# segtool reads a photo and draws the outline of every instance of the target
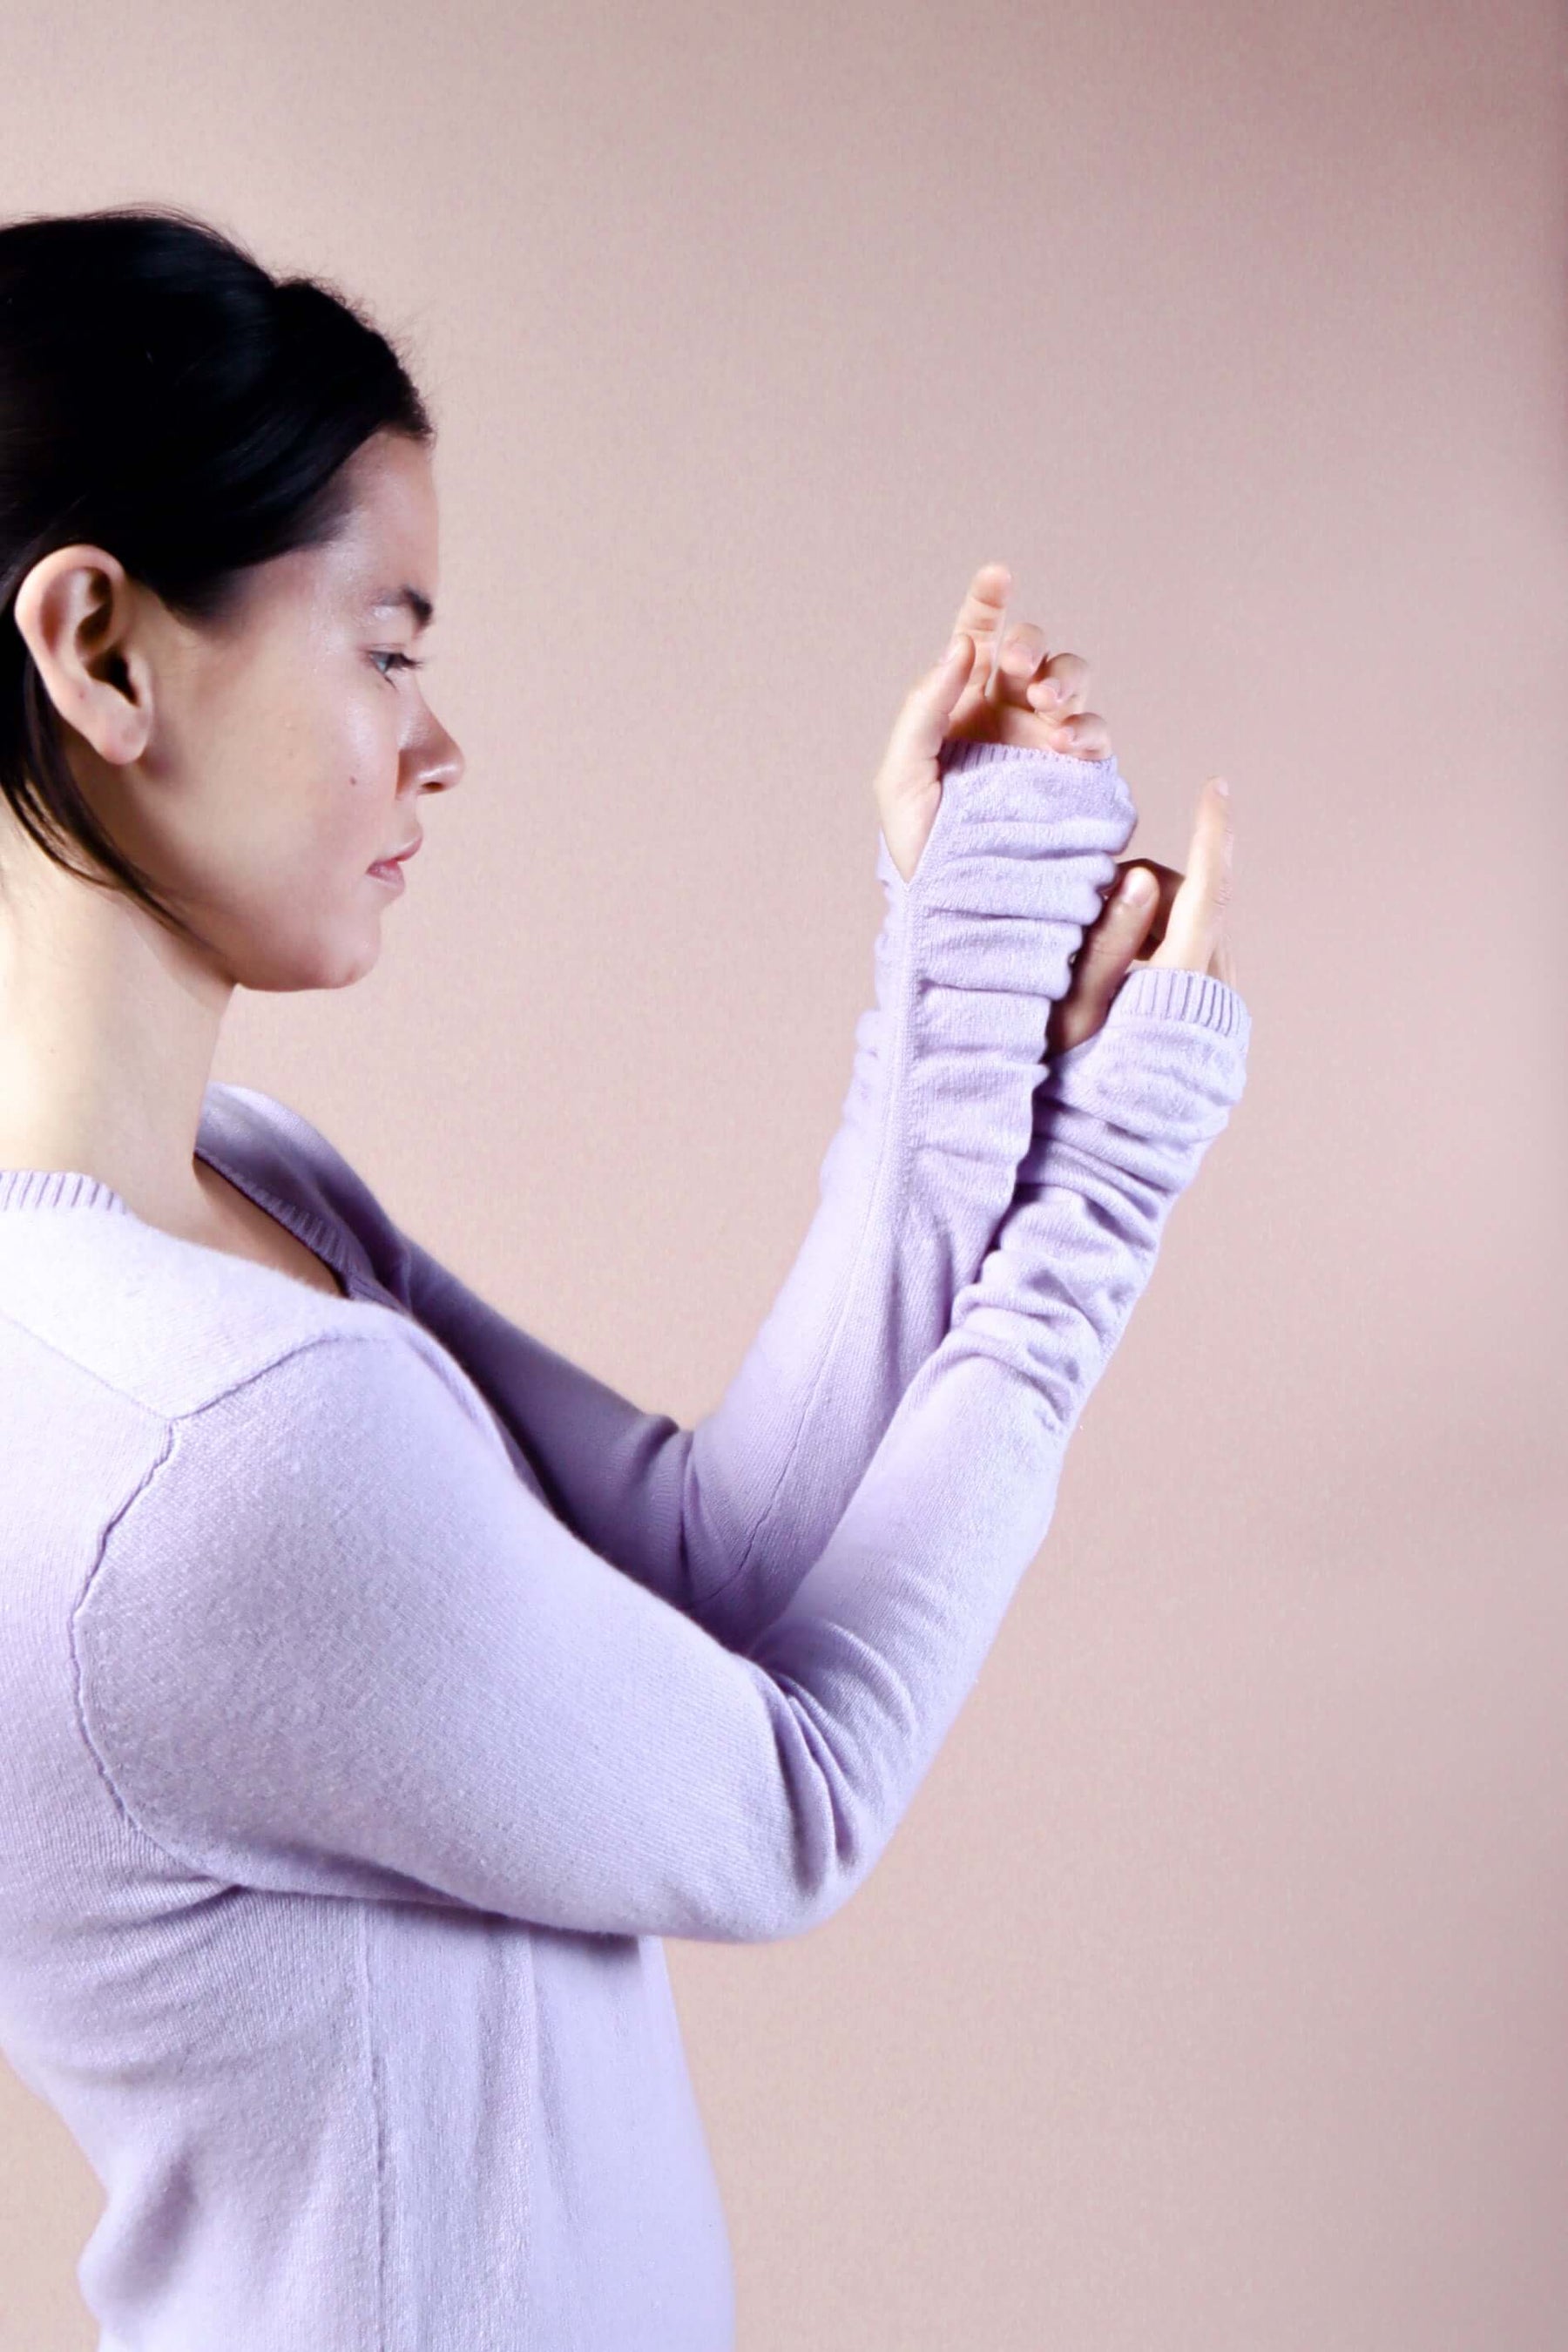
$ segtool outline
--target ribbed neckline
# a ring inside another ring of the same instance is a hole
[[[366,1287],[382,1297],[383,1286],[346,1247],[342,1230],[328,1218],[300,1207],[258,1182],[248,1171],[203,1140],[195,1146],[195,1157],[204,1161],[290,1232],[338,1274],[348,1296],[361,1296]],[[78,1209],[125,1216],[135,1223],[143,1223],[115,1188],[88,1172],[73,1170],[0,1169],[0,1210]]]
[[[82,1207],[101,1209],[127,1214],[131,1213],[121,1196],[105,1181],[80,1171],[48,1170],[0,1170],[0,1210],[13,1208]]]

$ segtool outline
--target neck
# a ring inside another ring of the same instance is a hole
[[[7,860],[0,897],[0,1169],[70,1170],[96,1177],[119,1192],[137,1214],[176,1232],[211,1222],[211,1194],[193,1155],[222,1019],[233,990],[191,948],[130,899],[62,872],[36,850],[28,861]]]

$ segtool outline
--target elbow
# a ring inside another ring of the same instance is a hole
[[[844,1723],[826,1723],[820,1708],[796,1690],[789,1696],[780,1688],[773,1709],[775,1770],[766,1824],[750,1853],[747,1885],[730,1940],[777,1942],[805,1935],[835,1916],[868,1876],[891,1833],[889,1805],[876,1798],[866,1759],[848,1749]]]
[[[740,1901],[730,1901],[715,1911],[696,1933],[699,1939],[734,1944],[781,1943],[805,1936],[826,1923],[844,1906],[868,1873],[868,1868],[854,1872],[834,1870],[816,1875],[795,1872],[769,1874],[765,1885],[753,1885]]]

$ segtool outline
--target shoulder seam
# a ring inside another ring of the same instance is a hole
[[[368,1342],[379,1343],[392,1335],[381,1329],[359,1328],[350,1330],[332,1328],[311,1331],[277,1355],[242,1373],[200,1402],[163,1417],[172,1432],[176,1425],[195,1419],[237,1394],[270,1372],[317,1349]]]
[[[199,1402],[172,1413],[137,1394],[134,1390],[105,1376],[19,1318],[0,1307],[0,1321],[23,1333],[30,1343],[46,1351],[101,1391],[152,1420],[171,1426],[207,1410],[268,1371],[319,1345],[381,1339],[384,1334],[362,1328],[352,1330],[324,1329],[309,1333]],[[349,1301],[349,1307],[374,1302]]]
[[[315,1333],[229,1384],[200,1404],[173,1414],[157,1414],[152,1407],[146,1409],[164,1423],[162,1446],[114,1511],[107,1515],[92,1561],[68,1618],[68,1639],[72,1667],[72,1705],[79,1733],[106,1790],[127,1823],[176,1870],[213,1879],[220,1876],[195,1854],[179,1853],[145,1826],[119,1786],[108,1759],[97,1745],[86,1718],[84,1666],[78,1639],[78,1621],[103,1570],[112,1534],[153,1485],[174,1452],[175,1430],[293,1359],[319,1347],[382,1341],[392,1334],[363,1328],[357,1331],[328,1330]]]
[[[0,1321],[23,1333],[31,1343],[52,1356],[109,1395],[142,1412],[151,1420],[166,1422],[169,1417],[160,1409],[109,1379],[16,1316],[0,1309]]]

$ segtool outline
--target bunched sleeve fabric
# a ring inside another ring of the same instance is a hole
[[[956,1295],[976,1274],[1007,1205],[1029,1134],[1049,1005],[1066,993],[1082,931],[1095,918],[1137,816],[1116,761],[965,740],[942,747],[943,797],[912,879],[906,885],[879,837],[876,867],[887,907],[874,954],[875,1003],[858,1019],[850,1087],[820,1172],[818,1208],[774,1302],[718,1406],[689,1429],[636,1405],[510,1321],[405,1235],[410,1307],[468,1371],[525,1450],[559,1516],[602,1556],[738,1646],[785,1601],[839,1518],[910,1380],[947,1331]]]
[[[1163,1220],[1240,1090],[1234,1039],[1156,1020],[1097,1061],[1095,1124],[1079,1137],[1085,1179],[1025,1186],[940,1344],[908,1388],[837,1523],[783,1609],[742,1653],[594,1552],[515,1476],[500,1433],[455,1360],[416,1324],[342,1321],[170,1426],[159,1461],[112,1524],[74,1621],[82,1729],[127,1814],[180,1868],[242,1885],[467,1906],[572,1930],[752,1941],[799,1934],[831,1916],[874,1867],[985,1657],[1009,1599],[1046,1534],[1069,1430],[1152,1267]]]
[[[1154,1264],[1168,1208],[1195,1170],[1207,1139],[1181,1132],[1153,1142],[1153,1170],[1145,1167],[1140,1150],[1137,1105],[1163,1076],[1176,1096],[1235,1103],[1244,1087],[1252,1018],[1240,995],[1212,973],[1142,964],[1129,971],[1099,1031],[1047,1061],[1035,1093],[1030,1140],[1017,1170],[1014,1194],[993,1241],[997,1270],[1024,1234],[1031,1249],[1059,1248],[1059,1274],[1068,1280],[1121,1206],[1142,1211],[1142,1229],[1124,1215],[1117,1236],[1131,1277],[1119,1296],[1107,1292],[1095,1329],[1099,1368],[1083,1383],[1084,1393],[1110,1360],[1127,1312]],[[781,1543],[732,1589],[726,1636],[744,1649],[782,1611],[812,1562]],[[973,1284],[960,1286],[951,1319],[954,1329],[973,1312],[981,1295]],[[1131,1127],[1117,1117],[1130,1088],[1134,1111]],[[1046,1223],[1042,1203],[1050,1202],[1054,1221]]]

